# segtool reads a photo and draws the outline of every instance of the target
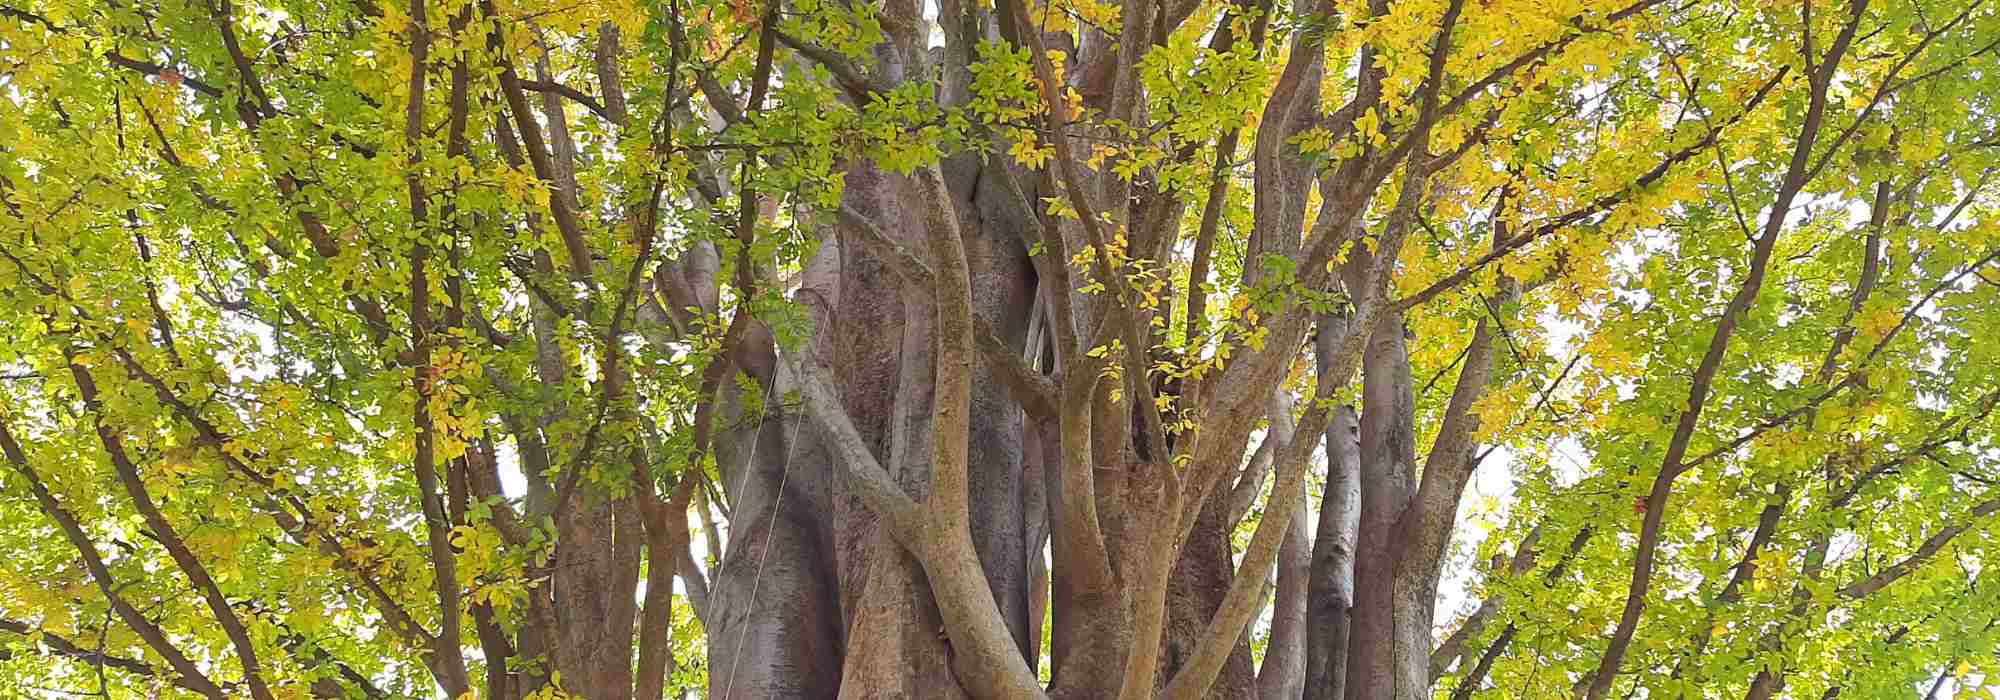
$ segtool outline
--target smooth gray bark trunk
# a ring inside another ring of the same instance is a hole
[[[1371,332],[1363,362],[1363,405],[1359,426],[1359,466],[1361,503],[1355,562],[1355,593],[1345,689],[1346,700],[1419,700],[1420,695],[1398,682],[1403,667],[1413,663],[1427,670],[1429,614],[1423,619],[1424,655],[1416,660],[1401,658],[1402,637],[1410,634],[1411,605],[1397,588],[1397,566],[1401,541],[1395,528],[1412,493],[1415,467],[1412,381],[1400,314],[1384,314]]]
[[[840,610],[829,574],[832,562],[825,548],[824,483],[830,466],[821,451],[805,444],[794,450],[788,439],[799,429],[800,417],[783,415],[776,406],[760,427],[754,415],[735,446],[718,446],[718,463],[738,462],[743,467],[722,472],[726,482],[735,477],[727,552],[717,567],[709,631],[710,698],[829,698],[837,676],[841,642],[836,624]],[[809,430],[798,435],[800,443],[812,443]]]
[[[1357,418],[1351,407],[1338,407],[1325,436],[1329,472],[1313,547],[1308,602],[1309,633],[1304,698],[1308,700],[1341,700],[1345,695],[1346,670],[1354,594],[1354,560],[1359,514],[1359,455]]]
[[[1313,541],[1309,530],[1305,491],[1301,491],[1298,498],[1289,504],[1275,504],[1274,508],[1282,511],[1266,514],[1270,518],[1282,513],[1291,520],[1279,550],[1270,634],[1261,668],[1258,673],[1259,696],[1264,700],[1296,700],[1302,697],[1305,682],[1308,639],[1308,592]],[[1295,440],[1290,396],[1282,393],[1272,401],[1271,431],[1280,446]]]

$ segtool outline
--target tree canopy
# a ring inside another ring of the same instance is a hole
[[[0,643],[0,685],[23,697],[362,698],[962,697],[1367,699],[1976,697],[2000,676],[2000,525],[2000,4],[1965,0],[0,0]]]

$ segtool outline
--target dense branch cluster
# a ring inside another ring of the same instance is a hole
[[[0,0],[0,381],[0,684],[34,693],[125,697],[633,699],[835,697],[1398,699],[1968,697],[2000,671],[2000,590],[1984,570],[2000,546],[2000,341],[2000,8],[1981,0],[1546,0],[993,0]]]

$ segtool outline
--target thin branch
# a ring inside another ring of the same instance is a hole
[[[202,670],[168,639],[164,631],[134,607],[119,593],[117,584],[89,536],[75,517],[62,507],[30,464],[5,419],[0,419],[0,449],[13,467],[27,482],[40,508],[47,517],[56,522],[82,559],[94,582],[123,622],[139,635],[155,653],[164,658],[179,676],[183,686],[212,700],[223,700],[226,694]]]
[[[1747,117],[1769,96],[1789,71],[1789,66],[1780,69],[1759,88],[1737,115],[1717,128],[1710,130],[1696,143],[1671,153],[1653,168],[1616,192],[1604,194],[1578,208],[1551,218],[1540,225],[1509,238],[1472,263],[1409,296],[1396,300],[1393,307],[1398,310],[1408,310],[1462,284],[1483,268],[1543,237],[1586,220],[1623,202],[1628,196],[1658,181],[1670,172],[1673,167],[1709,148],[1725,129]]]
[[[113,668],[136,676],[167,679],[175,685],[191,692],[202,692],[198,684],[178,675],[173,670],[157,668],[140,660],[109,654],[100,649],[86,648],[65,637],[17,620],[0,619],[0,631],[22,636],[38,636],[42,645],[46,646],[51,655],[68,658],[100,668]],[[5,651],[0,651],[0,660],[5,658]]]
[[[214,98],[220,98],[224,95],[221,90],[197,77],[183,74],[169,67],[156,63],[136,59],[114,52],[106,52],[105,57],[111,65],[138,72],[152,77],[161,78],[171,84],[177,82],[180,86],[203,95]]]
[[[522,89],[543,93],[552,93],[576,102],[607,121],[616,122],[612,114],[608,112],[605,106],[593,97],[576,89],[552,80],[522,80],[519,85]]]
[[[1809,78],[1809,102],[1787,169],[1760,236],[1756,239],[1748,271],[1716,325],[1706,351],[1693,376],[1686,405],[1680,414],[1660,468],[1647,497],[1628,592],[1619,620],[1595,672],[1579,679],[1573,690],[1590,700],[1601,700],[1610,689],[1643,612],[1651,582],[1654,556],[1664,525],[1665,510],[1676,479],[1689,468],[1684,459],[1732,337],[1759,295],[1773,250],[1783,228],[1791,203],[1808,181],[1808,159],[1819,138],[1828,102],[1828,87],[1859,26],[1869,0],[1854,0],[1851,15],[1820,66]]]
[[[1850,599],[1860,599],[1876,592],[1913,572],[1933,557],[1956,537],[1978,525],[1980,519],[2000,512],[2000,497],[1984,501],[1974,506],[1966,515],[1964,522],[1946,527],[1930,536],[1911,554],[1870,576],[1855,581],[1839,589],[1841,595]]]
[[[229,639],[243,668],[244,675],[252,695],[259,700],[275,700],[263,676],[254,645],[243,622],[210,574],[155,503],[124,445],[123,438],[105,422],[97,385],[91,374],[72,359],[70,369],[82,400],[94,416],[95,433],[109,457],[130,499],[143,518],[152,537],[166,549],[176,565],[201,596]]]
[[[864,105],[872,101],[879,94],[888,92],[894,87],[870,75],[862,68],[854,64],[843,55],[812,43],[802,41],[788,33],[777,30],[775,38],[787,47],[825,67],[841,87],[857,105]]]

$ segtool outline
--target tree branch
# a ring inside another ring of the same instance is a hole
[[[244,676],[253,696],[259,700],[274,700],[257,658],[254,645],[242,621],[207,570],[156,505],[124,446],[122,438],[104,422],[102,405],[94,377],[71,357],[70,370],[78,388],[80,397],[92,414],[96,435],[108,454],[130,499],[143,518],[154,539],[160,543],[201,596],[229,639],[243,668]]]
[[[1480,270],[1519,249],[1545,236],[1588,219],[1621,203],[1631,194],[1660,180],[1675,166],[1707,149],[1723,130],[1753,113],[1789,71],[1789,67],[1783,67],[1767,80],[1745,104],[1744,109],[1725,123],[1709,130],[1697,143],[1671,153],[1653,168],[1617,192],[1602,195],[1578,208],[1556,216],[1539,225],[1505,240],[1479,259],[1415,293],[1395,301],[1394,306],[1397,310],[1407,310],[1423,304],[1463,283]]]
[[[414,243],[410,250],[409,312],[412,355],[411,379],[415,395],[412,417],[414,468],[432,570],[432,582],[439,609],[438,659],[444,673],[438,680],[450,696],[456,697],[470,690],[471,683],[461,647],[463,611],[450,525],[436,467],[435,445],[437,430],[430,412],[437,370],[432,363],[433,328],[428,271],[432,222],[428,210],[428,196],[423,181],[423,145],[430,37],[432,33],[426,19],[426,1],[413,0],[409,3],[411,63],[405,112],[406,179]]]
[[[1974,506],[1968,513],[1964,522],[1946,527],[1925,540],[1916,550],[1904,558],[1870,576],[1854,581],[1838,590],[1841,595],[1850,599],[1860,599],[1876,592],[1913,572],[1920,566],[1931,559],[1957,536],[1978,525],[1978,519],[2000,512],[2000,497],[1984,501]]]
[[[594,98],[574,88],[552,80],[521,80],[519,86],[523,89],[540,93],[555,94],[580,104],[607,122],[618,123],[617,119],[610,113],[604,105]]]
[[[221,98],[223,94],[221,90],[197,77],[186,75],[160,64],[131,58],[115,52],[106,52],[105,57],[112,66],[124,68],[154,77],[162,77],[163,73],[172,73],[175,77],[168,82],[177,80],[179,85],[187,89],[212,98]]]
[[[57,524],[80,556],[98,588],[121,619],[142,638],[153,651],[161,656],[179,676],[183,685],[211,700],[223,700],[225,694],[202,670],[166,637],[165,632],[124,599],[96,547],[75,517],[62,507],[32,467],[4,419],[0,419],[0,449],[13,467],[27,482],[42,512]]]
[[[1683,461],[1711,389],[1711,385],[1724,360],[1732,335],[1757,300],[1776,241],[1781,233],[1792,202],[1807,182],[1809,158],[1820,133],[1828,101],[1828,87],[1834,72],[1852,42],[1869,0],[1852,0],[1852,14],[1823,61],[1810,77],[1809,103],[1789,164],[1754,250],[1745,278],[1718,321],[1706,353],[1694,373],[1686,407],[1680,414],[1674,433],[1647,499],[1629,588],[1622,614],[1596,671],[1578,682],[1575,689],[1589,700],[1601,700],[1610,688],[1643,611],[1672,484],[1689,467]]]
[[[113,655],[100,650],[86,648],[69,639],[16,620],[0,618],[0,631],[22,636],[39,635],[40,643],[48,648],[51,655],[58,656],[99,667],[116,669],[136,676],[164,679],[185,690],[205,694],[201,682],[184,677],[171,670],[158,668],[139,660]],[[0,650],[0,660],[7,659],[7,652]]]

